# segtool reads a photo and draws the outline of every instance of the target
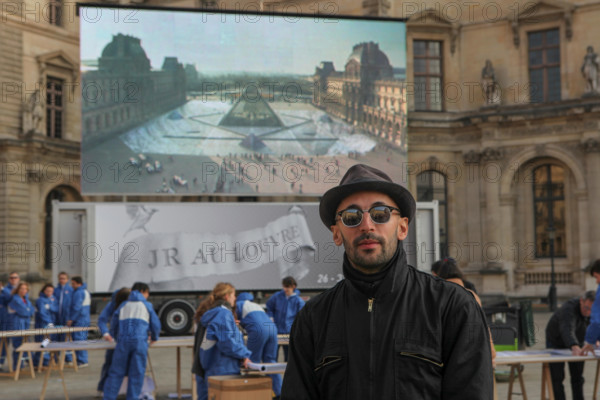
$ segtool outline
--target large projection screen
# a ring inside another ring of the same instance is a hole
[[[386,171],[396,182],[403,182],[407,148],[406,65],[405,23],[401,20],[268,14],[171,9],[144,9],[80,5],[82,104],[82,192],[86,194],[125,194],[298,195],[317,196],[338,183],[344,172],[356,162],[365,163]]]

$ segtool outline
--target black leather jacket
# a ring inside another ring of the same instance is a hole
[[[297,399],[418,400],[422,399],[491,400],[493,396],[493,374],[488,330],[483,312],[470,293],[460,286],[441,280],[407,265],[404,251],[400,246],[395,258],[381,280],[374,282],[364,282],[357,278],[356,269],[349,274],[349,263],[345,259],[344,268],[345,279],[332,288],[309,301],[298,315],[291,330],[289,360],[284,378],[281,398],[288,400]]]
[[[569,348],[575,345],[583,346],[587,326],[589,325],[590,319],[581,315],[579,296],[569,300],[562,305],[551,317],[546,327],[546,347],[555,348]]]

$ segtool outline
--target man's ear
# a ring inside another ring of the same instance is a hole
[[[331,225],[331,230],[333,234],[333,240],[336,245],[339,246],[343,244],[342,236],[339,228],[336,223],[336,225]]]
[[[408,224],[409,226],[408,218],[404,217],[399,219],[399,221],[397,229],[397,236],[398,240],[402,241],[403,240],[407,237],[408,233]]]

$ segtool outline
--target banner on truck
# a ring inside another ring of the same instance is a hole
[[[219,281],[230,282],[239,289],[278,289],[284,276],[294,276],[301,288],[328,288],[342,279],[341,268],[344,250],[333,243],[331,233],[321,222],[318,215],[318,204],[312,203],[283,204],[279,203],[244,204],[240,203],[218,203],[195,205],[154,203],[146,204],[96,204],[95,209],[94,236],[98,249],[96,254],[105,253],[95,259],[94,292],[108,292],[141,281],[147,282],[153,291],[209,290]]]

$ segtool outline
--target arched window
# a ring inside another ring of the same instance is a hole
[[[565,214],[565,172],[563,168],[557,165],[545,164],[535,168],[533,171],[533,196],[535,239],[535,254],[538,258],[551,256],[551,251],[550,240],[554,235],[554,257],[566,257],[566,237]]]
[[[439,226],[440,248],[440,254],[441,258],[448,257],[447,216],[447,199],[446,178],[443,174],[433,170],[429,170],[420,173],[417,177],[417,201],[421,201],[426,202],[436,200],[438,201],[439,211]]]

